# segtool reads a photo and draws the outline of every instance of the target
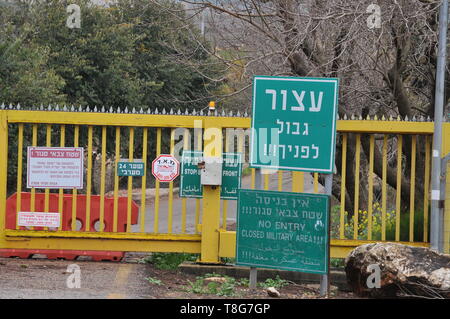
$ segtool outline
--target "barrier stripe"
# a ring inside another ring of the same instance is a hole
[[[142,176],[141,181],[141,213],[140,226],[140,230],[142,233],[145,232],[145,228],[146,208],[146,190],[147,168],[147,159],[148,137],[148,128],[144,128],[143,131],[143,145],[142,158],[144,165],[144,176]]]
[[[341,166],[342,164],[341,171],[341,185],[340,212],[340,228],[339,226],[340,231],[339,238],[344,240],[345,236],[345,208],[346,186],[346,171],[347,167],[346,160],[347,147],[348,135],[347,133],[343,133],[342,136],[343,137],[342,144],[342,161]]]
[[[387,138],[387,134],[384,134],[383,139],[383,143],[382,152],[383,156],[382,165],[382,223],[381,236],[383,241],[386,240],[386,221],[387,199]]]
[[[118,216],[118,200],[119,178],[117,172],[118,164],[120,160],[120,148],[121,130],[119,126],[117,126],[115,132],[115,162],[114,171],[115,169],[114,176],[114,197],[113,204],[114,202],[113,213],[113,232],[117,232]]]
[[[64,211],[63,210],[64,208],[63,203],[64,191],[61,187],[59,190],[58,203],[58,211],[60,214],[60,225],[58,229],[61,231],[62,230],[63,220]],[[65,125],[61,125],[60,128],[60,147],[65,147]]]
[[[401,190],[402,184],[401,186],[402,172],[402,159],[403,139],[403,135],[398,135],[397,144],[397,178],[396,183],[397,187],[396,192],[396,221],[395,240],[397,241],[401,240],[400,239],[401,207]]]
[[[360,166],[361,144],[361,134],[357,134],[356,137],[356,159],[355,170],[354,199],[354,222],[353,237],[355,240],[358,239],[358,232],[359,212],[359,190],[360,184],[359,186],[360,172]]]
[[[23,147],[23,130],[24,126],[21,122],[18,126],[18,134],[17,165],[17,188],[16,209],[16,229],[20,229],[19,228],[17,221],[18,216],[17,212],[21,211],[21,202],[22,180],[22,169]]]
[[[91,205],[91,200],[92,178],[92,154],[93,132],[93,128],[92,126],[88,126],[88,148],[87,153],[88,151],[87,158],[87,176],[86,199],[86,210],[85,217],[86,215],[85,224],[85,231],[90,231],[90,227],[91,221],[90,217]]]
[[[415,208],[415,204],[414,200],[415,194],[415,186],[416,164],[416,149],[417,139],[416,141],[417,136],[413,134],[412,138],[411,153],[411,169],[410,192],[410,211],[409,234],[409,239],[411,242],[414,241],[414,219],[415,211],[414,213]]]
[[[105,193],[105,189],[106,167],[106,146],[107,141],[106,138],[107,132],[107,128],[106,126],[102,126],[101,135],[102,133],[101,140],[101,166],[100,193],[100,206],[99,227],[99,231],[102,232],[104,231],[104,219],[105,207],[104,203]]]
[[[130,232],[131,230],[131,217],[132,195],[132,190],[133,178],[132,176],[128,176],[127,181],[127,207],[126,232]],[[134,156],[134,127],[130,127],[129,130],[129,134],[128,159],[130,163],[133,162]]]
[[[76,229],[76,225],[77,205],[77,189],[73,189],[72,192],[72,218],[71,227],[72,231],[75,231]],[[77,125],[75,125],[74,130],[74,147],[78,147],[79,145],[79,126]]]
[[[369,164],[369,174],[368,179],[369,183],[368,188],[369,186],[368,193],[368,240],[372,240],[372,236],[373,214],[373,194],[374,172],[374,157],[375,141],[375,137],[372,133],[370,136]]]

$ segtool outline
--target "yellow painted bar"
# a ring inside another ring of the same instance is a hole
[[[383,153],[382,168],[382,230],[382,236],[381,236],[383,241],[386,240],[386,212],[387,206],[386,208],[387,202],[387,134],[385,134],[383,138],[383,148],[382,155]]]
[[[88,126],[88,146],[87,153],[88,151],[87,158],[87,175],[86,198],[86,220],[85,231],[90,231],[90,227],[91,221],[90,217],[91,203],[91,197],[92,175],[92,155],[93,133],[93,128],[92,126]]]
[[[120,127],[116,127],[115,134],[115,170],[114,177],[115,175],[114,188],[114,198],[113,203],[114,201],[113,214],[113,232],[117,232],[118,226],[118,198],[119,182],[119,178],[117,174],[117,170],[118,164],[120,160],[120,147],[121,131]]]
[[[0,247],[22,249],[49,249],[107,251],[124,251],[163,252],[200,253],[201,250],[200,235],[175,235],[130,233],[109,233],[87,232],[57,232],[29,231],[11,230],[6,233],[7,237],[0,237]]]
[[[141,185],[141,205],[140,232],[144,233],[145,231],[145,226],[146,204],[146,190],[147,168],[147,156],[148,132],[148,128],[144,128],[143,131],[143,144],[142,159],[144,163],[144,176],[142,176]]]
[[[0,110],[0,152],[3,156],[0,156],[0,248],[6,248],[5,233],[6,208],[7,190],[7,182],[8,160],[8,128],[7,115],[6,111]]]
[[[397,187],[396,192],[396,222],[395,237],[395,241],[400,241],[400,237],[401,209],[401,192],[402,170],[402,155],[403,141],[403,137],[402,135],[398,135],[397,148],[397,178],[396,183]]]
[[[318,187],[319,183],[318,178],[319,180],[319,174],[317,173],[315,173],[313,174],[314,178],[313,185],[314,193],[318,193]]]
[[[75,231],[76,229],[76,223],[77,203],[77,189],[73,189],[72,192],[72,216],[71,227],[72,231]],[[74,128],[74,147],[78,147],[79,145],[79,127],[77,124]]]
[[[59,232],[60,231],[62,230],[63,217],[65,215],[63,214],[64,204],[63,206],[64,191],[63,189],[59,189],[58,202],[58,211],[61,217],[60,220]],[[60,128],[60,147],[65,147],[65,125],[61,125]]]
[[[304,172],[294,171],[292,173],[292,192],[304,193]]]
[[[201,202],[200,198],[196,198],[195,218],[195,233],[199,233],[197,225],[199,225],[200,219]],[[200,151],[203,149],[203,140],[202,135],[204,134],[198,134],[197,139],[197,150]]]
[[[347,133],[343,133],[342,148],[342,159],[341,178],[341,182],[340,215],[340,233],[339,238],[344,240],[345,236],[345,208],[346,186],[346,166],[347,162],[346,158],[347,150],[347,145],[348,137]]]
[[[182,233],[186,233],[186,218],[187,204],[187,200],[186,198],[182,198],[182,228]],[[183,133],[183,150],[190,150],[190,134],[189,129],[185,129]]]
[[[107,128],[106,126],[102,126],[102,133],[101,160],[101,171],[100,198],[99,231],[102,232],[104,231],[104,225],[105,203],[105,189],[106,167],[106,142]]]
[[[447,164],[446,186],[446,188],[444,210],[444,231],[443,238],[444,236],[443,250],[445,254],[450,254],[450,172],[450,160]]]
[[[48,212],[49,210],[49,197],[50,189],[48,188],[45,189],[44,202],[44,212]],[[46,145],[47,147],[51,147],[51,125],[46,125]],[[47,229],[46,227],[45,229]]]
[[[222,229],[226,230],[227,224],[227,219],[228,201],[226,200],[222,200]],[[225,135],[225,152],[229,152],[229,136],[227,135]],[[222,133],[223,135],[223,132]]]
[[[410,191],[410,215],[409,236],[409,241],[413,242],[414,240],[414,214],[415,206],[414,208],[415,203],[414,199],[415,195],[415,182],[416,160],[416,142],[417,144],[416,136],[412,136],[411,154],[411,170]]]
[[[37,124],[34,124],[32,127],[32,146],[37,146],[37,140],[38,128]],[[31,192],[30,201],[31,201],[30,206],[30,210],[31,212],[35,212],[35,187],[31,188]],[[31,229],[33,229],[32,227]]]
[[[162,115],[140,114],[136,113],[132,114],[99,113],[87,112],[49,112],[21,110],[7,110],[8,122],[13,123],[33,123],[56,124],[72,124],[97,126],[101,126],[107,123],[111,126],[146,127],[159,127],[163,124],[164,127],[178,128],[194,128],[194,120],[207,121],[211,123],[211,127],[250,128],[251,118],[231,117],[197,116],[175,115]]]
[[[281,192],[283,188],[283,171],[279,170],[278,173],[278,186],[277,190]]]
[[[17,222],[18,214],[21,210],[21,202],[22,180],[22,169],[23,147],[23,131],[24,125],[20,123],[19,125],[18,123],[18,139],[17,160],[17,186],[16,193],[17,191],[16,204],[16,229],[19,229]]]
[[[251,189],[255,189],[255,185],[256,171],[254,168],[251,168]]]
[[[127,205],[127,215],[126,232],[131,232],[131,216],[132,196],[132,181],[133,177],[132,176],[128,176]],[[134,154],[134,128],[130,126],[129,131],[129,153],[128,158],[129,162],[133,162]]]
[[[361,240],[352,240],[330,239],[330,257],[335,258],[346,258],[351,251],[357,247],[361,245],[373,243],[373,241]],[[220,239],[219,256],[222,257],[234,258],[236,249],[236,231],[220,231]],[[429,247],[429,244],[425,243],[415,242],[397,242],[404,245],[419,247]]]
[[[173,182],[169,182],[168,206],[168,234],[172,233],[173,219]],[[171,129],[170,134],[170,155],[174,155],[175,135],[175,129]]]
[[[355,240],[358,239],[358,235],[359,213],[359,188],[360,170],[361,140],[361,135],[357,133],[356,138],[356,148],[355,150],[356,154],[355,175],[355,179],[354,206],[354,223],[353,236]]]
[[[425,172],[424,177],[425,175],[424,188],[424,211],[423,228],[423,241],[426,242],[428,241],[428,226],[429,220],[428,222],[429,206],[429,191],[430,181],[431,167],[430,163],[431,159],[430,160],[431,154],[431,136],[426,136],[425,149]]]
[[[368,240],[372,240],[372,235],[373,213],[373,193],[374,171],[374,157],[375,141],[375,137],[372,133],[370,136],[370,140],[369,163],[369,172],[368,181],[369,181],[368,198]]]
[[[221,186],[215,186],[203,185],[203,211],[201,236],[202,234],[201,256],[200,261],[204,263],[219,263],[219,257],[218,253],[219,249],[220,208],[220,196]],[[206,120],[204,122],[204,156],[206,160],[214,158],[221,161],[223,145],[222,127],[216,126],[214,122]]]
[[[269,190],[269,179],[270,175],[266,173],[268,172],[264,170],[262,170],[262,173],[264,177],[264,190]]]
[[[251,128],[251,118],[227,117],[172,115],[126,114],[103,113],[65,112],[45,112],[45,116],[41,116],[42,111],[9,110],[5,110],[9,123],[33,123],[56,124],[65,124],[92,125],[101,126],[107,123],[112,126],[156,127],[160,127],[162,122],[167,127],[171,127],[194,128],[194,120],[208,121],[214,127],[247,128]],[[400,134],[433,134],[434,126],[432,122],[380,121],[354,120],[350,121],[342,120],[337,120],[337,131],[344,132],[377,133]]]
[[[158,233],[159,229],[159,199],[160,183],[156,178],[155,183],[155,197],[154,201],[155,209],[154,207],[155,212],[154,221],[154,233]],[[158,157],[161,153],[161,138],[162,132],[161,128],[157,128],[156,145],[156,157]]]

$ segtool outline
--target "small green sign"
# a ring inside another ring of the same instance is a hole
[[[144,176],[145,166],[146,165],[142,162],[118,162],[117,171],[117,176]]]
[[[180,197],[184,197],[201,198],[203,194],[200,178],[200,169],[198,168],[198,164],[202,159],[203,155],[203,151],[183,151],[181,161],[181,169],[180,192]]]
[[[181,172],[180,193],[180,197],[186,197],[201,198],[203,195],[203,188],[200,179],[200,170],[197,165],[202,159],[203,155],[203,151],[183,151],[181,162]],[[242,155],[239,153],[223,153],[222,177],[221,194],[221,199],[225,199],[236,200],[241,184],[242,162]]]
[[[277,269],[306,272],[320,274],[327,274],[329,253],[329,195],[311,194],[241,189],[239,193],[236,238],[236,264],[245,266]]]

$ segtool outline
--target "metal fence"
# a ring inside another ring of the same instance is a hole
[[[217,194],[206,191],[203,198],[182,198],[178,196],[179,182],[159,183],[149,171],[152,160],[162,153],[180,156],[183,150],[203,150],[208,153],[207,147],[210,137],[204,135],[206,129],[214,128],[221,141],[217,156],[222,152],[240,152],[248,159],[250,118],[245,114],[168,111],[147,112],[133,110],[120,112],[66,108],[49,108],[45,110],[21,110],[17,107],[1,107],[0,112],[0,144],[2,148],[0,160],[0,248],[182,252],[201,253],[201,261],[218,262],[221,257],[235,257],[235,231],[236,201],[219,199]],[[331,257],[344,257],[356,246],[367,242],[384,241],[406,242],[411,245],[428,246],[429,230],[429,187],[433,123],[424,119],[354,119],[338,119],[338,152],[336,158],[336,174],[333,190],[336,199],[332,207],[332,228]],[[81,190],[26,189],[26,150],[28,146],[84,147],[85,153],[85,184]],[[299,192],[322,192],[322,178],[320,174],[280,171],[275,172],[263,171],[264,189]],[[25,229],[10,221],[18,211],[60,212],[64,216],[59,229]],[[131,161],[142,160],[147,168],[143,177],[119,177],[115,168],[120,159]],[[244,164],[242,188],[255,188],[255,171]],[[450,125],[445,124],[444,152],[450,152]],[[446,230],[450,229],[447,209]]]

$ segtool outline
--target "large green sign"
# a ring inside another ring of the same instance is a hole
[[[200,170],[197,165],[202,159],[203,155],[203,151],[183,151],[181,162],[180,197],[186,197],[201,198],[203,195],[203,189],[200,180]],[[221,199],[237,199],[238,191],[241,186],[242,160],[240,153],[223,153],[222,177],[221,194]]]
[[[278,269],[323,274],[327,274],[328,268],[329,248],[329,196],[321,194],[311,194],[242,189],[239,191],[236,241],[236,264],[246,266]]]
[[[253,82],[252,142],[250,156],[250,166],[256,168],[294,170],[327,173],[333,173],[335,147],[336,121],[338,102],[338,79],[326,78],[306,78],[255,76]]]

